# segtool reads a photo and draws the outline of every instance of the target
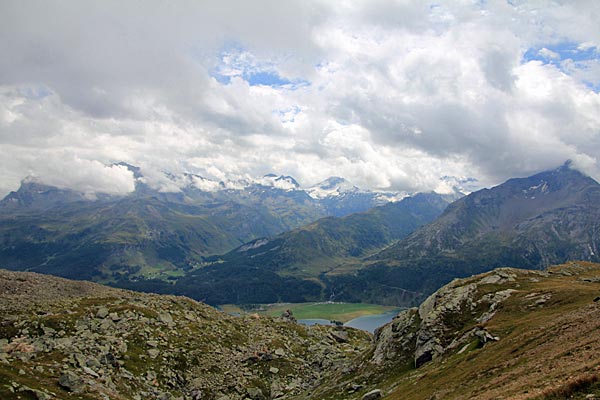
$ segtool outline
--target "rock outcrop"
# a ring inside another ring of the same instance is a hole
[[[406,365],[412,363],[416,368],[447,353],[463,350],[469,345],[481,347],[488,342],[500,339],[486,330],[485,324],[494,314],[502,302],[516,290],[512,288],[505,288],[500,284],[515,282],[516,275],[513,269],[506,268],[465,280],[456,280],[440,289],[424,301],[419,308],[413,308],[403,311],[390,323],[374,332],[376,347],[371,362],[380,365],[389,362]],[[534,275],[543,275],[543,272],[529,272]]]

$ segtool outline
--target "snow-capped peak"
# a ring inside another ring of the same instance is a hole
[[[266,174],[258,183],[263,186],[273,187],[278,189],[287,190],[295,190],[299,189],[300,185],[298,183],[293,177],[289,176],[278,176],[274,174]]]
[[[321,199],[329,197],[336,197],[344,193],[353,192],[357,192],[361,190],[345,179],[340,177],[330,177],[323,181],[310,188],[306,189],[307,193],[314,199]]]
[[[186,176],[189,180],[189,186],[191,186],[205,192],[213,192],[223,190],[225,186],[224,182],[220,182],[206,178],[202,176],[194,174],[186,174]]]

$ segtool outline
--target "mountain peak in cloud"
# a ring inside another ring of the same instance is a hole
[[[284,190],[296,190],[300,188],[299,184],[293,177],[289,176],[280,175],[280,176],[271,173],[264,176],[258,183],[264,186],[269,186]]]

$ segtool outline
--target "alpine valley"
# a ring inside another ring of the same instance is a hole
[[[172,179],[187,182],[179,192],[163,192],[149,188],[137,168],[137,190],[126,197],[90,196],[29,179],[1,202],[0,339],[0,398],[5,399],[150,399],[183,400],[350,399],[354,400],[395,399],[591,399],[600,397],[600,263],[600,184],[566,163],[562,167],[461,196],[424,193],[410,195],[362,191],[335,177],[314,188],[302,189],[292,177],[268,175],[259,182],[217,183],[192,175]],[[298,324],[291,311],[277,317],[254,314],[229,315],[196,300],[212,304],[332,300],[409,306],[373,334],[343,326],[307,326]],[[94,280],[123,288],[113,288],[81,280]]]
[[[538,270],[571,260],[600,261],[600,184],[567,164],[526,178],[513,178],[494,188],[479,190],[461,198],[460,191],[450,195],[432,193],[408,194],[362,191],[341,178],[331,178],[312,188],[304,189],[290,176],[268,175],[255,182],[214,182],[195,175],[169,176],[183,188],[178,192],[162,192],[149,188],[138,168],[128,166],[137,176],[137,189],[125,197],[98,196],[91,201],[84,194],[45,185],[34,180],[25,180],[19,190],[8,195],[0,204],[0,262],[7,269],[47,273],[75,279],[86,279],[130,289],[186,296],[212,304],[243,304],[334,300],[404,306],[416,305],[436,290],[456,277],[464,277],[504,266]]]
[[[139,168],[124,163],[135,174],[136,190],[127,196],[89,195],[71,190],[49,186],[30,178],[24,180],[18,191],[9,193],[0,203],[0,263],[8,269],[42,272],[75,279],[87,279],[107,283],[143,278],[172,279],[186,271],[203,265],[207,256],[225,253],[248,241],[262,237],[269,237],[312,222],[329,215],[342,216],[357,211],[363,211],[405,196],[405,193],[384,193],[359,190],[341,178],[331,178],[318,185],[304,190],[289,176],[267,175],[257,181],[217,182],[195,175],[188,174],[177,177],[171,174],[165,174],[166,179],[182,187],[175,192],[168,192],[150,188]]]

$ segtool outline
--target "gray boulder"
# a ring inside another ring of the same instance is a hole
[[[62,387],[71,392],[76,393],[82,393],[84,390],[84,383],[83,379],[72,371],[65,371],[59,378],[58,384]]]

